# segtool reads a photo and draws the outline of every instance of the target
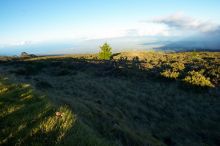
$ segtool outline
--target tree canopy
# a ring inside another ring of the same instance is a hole
[[[101,49],[98,56],[99,56],[99,59],[108,60],[109,60],[112,54],[111,49],[112,51],[112,49],[108,43],[104,43],[101,47],[100,45],[100,49]]]

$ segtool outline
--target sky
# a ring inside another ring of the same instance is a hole
[[[132,38],[146,38],[146,42],[158,41],[158,38],[171,38],[186,37],[190,35],[212,31],[219,29],[220,19],[220,0],[0,0],[0,54],[10,48],[12,52],[20,51],[17,46],[21,46],[35,44],[36,50],[38,50],[36,44],[54,44],[53,47],[58,42],[63,42],[63,43],[66,48],[59,47],[53,51],[63,52],[61,49],[65,49],[77,47],[83,49],[89,48],[89,44],[99,45],[91,40],[98,40],[118,42],[114,44],[120,44],[121,39],[121,46],[126,45],[126,41],[135,41],[137,40]],[[134,45],[127,43],[132,47]]]

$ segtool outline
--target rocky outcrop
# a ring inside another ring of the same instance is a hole
[[[24,58],[28,58],[37,57],[37,56],[33,54],[29,54],[25,52],[22,52],[20,56],[20,57]]]

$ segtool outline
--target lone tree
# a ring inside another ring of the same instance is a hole
[[[112,51],[112,49],[109,44],[105,43],[104,42],[103,46],[100,47],[101,50],[98,55],[99,57],[99,59],[108,60],[109,60],[112,54],[111,49]]]

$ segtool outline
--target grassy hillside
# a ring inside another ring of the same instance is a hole
[[[29,84],[16,84],[10,83],[5,79],[1,79],[0,82],[0,120],[0,128],[1,126],[0,135],[0,145],[52,145],[105,145],[102,140],[97,137],[84,125],[80,123],[76,116],[69,107],[64,105],[60,106],[56,106],[45,96],[41,96],[35,93]],[[62,116],[56,115],[56,111],[62,113]]]
[[[208,145],[206,146],[220,145],[220,114],[220,53],[198,52],[176,53],[144,52],[125,52],[112,55],[112,60],[106,61],[98,60],[96,55],[88,55],[48,56],[33,58],[2,58],[0,64],[1,81],[0,104],[0,124],[1,128],[0,135],[0,145],[71,145],[114,145],[137,146],[150,145],[154,146],[191,145]],[[55,115],[58,110],[64,114],[61,118]]]

